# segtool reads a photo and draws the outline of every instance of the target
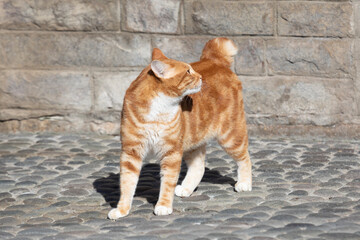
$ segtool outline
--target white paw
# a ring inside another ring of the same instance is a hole
[[[172,208],[170,208],[163,206],[156,206],[154,210],[155,215],[169,215],[173,212]]]
[[[189,197],[191,194],[191,192],[190,192],[182,186],[181,185],[177,185],[175,189],[175,195],[179,197]]]
[[[120,211],[116,208],[115,208],[111,210],[110,211],[108,214],[108,218],[112,220],[114,220],[118,219],[122,217],[124,217],[129,214],[126,214],[124,215],[120,213]]]
[[[252,190],[252,186],[251,182],[237,182],[235,186],[235,190],[238,192],[246,191],[250,191]]]

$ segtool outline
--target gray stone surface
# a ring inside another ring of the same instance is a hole
[[[243,83],[245,110],[248,114],[248,118],[252,118],[253,115],[263,114],[263,118],[256,117],[256,121],[265,121],[264,124],[269,124],[269,118],[278,119],[275,121],[285,121],[284,124],[303,124],[326,125],[331,125],[344,120],[340,116],[341,113],[345,113],[350,114],[356,110],[356,105],[352,104],[352,99],[357,95],[353,88],[353,81],[344,79],[339,80],[321,79],[314,79],[302,77],[275,77],[264,80],[257,78],[246,77],[240,76]]]
[[[124,8],[126,13],[125,16],[125,20],[123,25],[123,29],[129,31],[140,32],[163,33],[178,33],[180,24],[179,18],[180,0],[171,0],[165,1],[157,0],[147,1],[145,2],[141,0],[126,0]]]
[[[151,1],[129,0],[27,0],[0,0],[0,132],[38,131],[67,132],[93,132],[105,134],[118,134],[122,99],[134,73],[139,72],[150,63],[152,47],[159,47],[168,57],[187,62],[198,61],[205,43],[216,36],[225,36],[234,40],[240,50],[231,69],[242,78],[255,77],[262,86],[251,85],[251,107],[246,108],[250,132],[263,135],[299,135],[360,137],[360,95],[355,93],[360,92],[360,0],[305,1],[301,0],[280,1],[190,0]],[[331,105],[324,104],[324,97],[329,97]],[[289,93],[283,91],[281,84],[287,86]],[[280,101],[275,101],[267,96],[275,96]],[[69,166],[59,166],[61,170]],[[306,94],[300,90],[309,90]],[[258,103],[254,103],[257,95]]]
[[[254,39],[250,40],[241,38],[231,38],[235,43],[238,48],[238,54],[234,58],[234,62],[235,72],[240,75],[265,75],[265,45],[263,39]],[[212,38],[206,37],[157,37],[153,39],[154,47],[161,49],[164,53],[168,57],[187,62],[194,62],[199,61],[205,44]]]
[[[72,31],[76,30],[81,31],[118,31],[120,28],[120,11],[119,2],[116,0],[105,0],[101,1],[97,0],[82,0],[78,1],[64,0],[31,0],[27,1],[17,0],[0,0],[0,29],[17,30],[41,30]]]
[[[261,76],[265,74],[265,42],[261,39],[235,39],[235,42],[238,48],[238,53],[235,57],[235,72],[240,75],[254,75]]]
[[[153,40],[153,45],[163,51],[163,52],[167,57],[175,59],[181,61],[190,62],[194,62],[199,61],[203,49],[207,41],[211,39],[210,37],[154,37]]]
[[[100,67],[126,67],[143,66],[147,65],[151,55],[150,42],[149,37],[139,35],[123,34],[92,34],[80,33],[76,34],[64,33],[60,34],[56,33],[0,33],[0,68],[33,68],[37,69],[53,67]],[[7,50],[12,49],[12,51]]]
[[[319,36],[342,37],[354,36],[354,27],[352,23],[353,13],[353,8],[350,2],[331,3],[317,2],[280,2],[278,9],[278,29],[279,35],[292,36]]]
[[[360,90],[360,38],[355,40],[355,63],[356,71],[355,88],[358,93]],[[360,116],[360,104],[359,104],[357,106],[357,116]],[[356,100],[358,103],[360,102],[360,97],[358,94]],[[360,119],[357,120],[360,122]],[[360,15],[360,12],[359,13]]]
[[[249,2],[233,1],[205,0],[193,0],[189,1],[185,1],[185,32],[192,34],[229,35],[274,35],[274,27],[273,23],[274,17],[274,4],[270,3]]]
[[[87,120],[86,116],[89,114],[73,114],[67,113],[62,110],[57,109],[53,110],[32,110],[22,111],[2,109],[0,116],[3,121],[0,125],[0,132],[15,132],[19,131],[24,132],[36,132],[49,131],[49,129],[55,132],[72,132],[91,131],[90,126],[91,120]],[[96,129],[92,130],[95,132]]]
[[[360,2],[358,1],[353,3],[354,5],[354,15],[355,31],[356,35],[359,39],[360,35]]]
[[[122,109],[123,101],[125,95],[126,89],[130,86],[131,82],[137,78],[140,72],[121,72],[117,73],[111,72],[99,72],[94,74],[95,94],[95,110],[99,111],[116,110],[120,111]]]
[[[317,140],[301,139],[268,139],[250,138],[249,145],[250,154],[253,164],[253,191],[238,193],[232,189],[236,179],[236,164],[214,141],[207,145],[206,168],[204,178],[192,196],[188,198],[175,197],[173,214],[169,216],[156,216],[152,213],[159,189],[159,165],[157,161],[148,158],[144,163],[130,215],[117,221],[106,220],[107,211],[119,200],[119,158],[120,148],[119,137],[86,135],[42,134],[22,134],[12,135],[0,134],[0,238],[5,239],[181,239],[359,239],[360,211],[359,179],[360,175],[359,164],[360,142],[353,140],[334,141],[331,137]],[[184,178],[186,166],[182,166],[180,181]]]
[[[267,50],[266,54],[269,74],[274,75],[293,75],[312,76],[335,77],[337,78],[350,77],[354,76],[354,68],[352,52],[352,41],[330,40],[306,39],[289,39],[283,39],[267,40],[266,43]]]
[[[47,109],[74,109],[82,111],[89,111],[91,107],[91,99],[90,78],[89,74],[77,73],[77,72],[41,71],[17,71],[0,71],[0,93],[0,107],[7,108]]]

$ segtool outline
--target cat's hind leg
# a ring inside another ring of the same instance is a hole
[[[236,134],[236,131],[231,131],[227,133],[229,134],[224,135],[218,139],[219,143],[223,148],[236,162],[238,167],[237,170],[237,182],[234,189],[238,192],[243,191],[252,191],[252,166],[250,158],[248,151],[248,138],[246,133],[246,129],[241,131],[242,134]]]
[[[184,160],[188,168],[188,170],[184,179],[182,182],[182,184],[177,186],[175,190],[175,194],[180,197],[187,197],[191,195],[200,182],[204,174],[205,170],[205,155],[206,151],[205,149],[205,145],[203,145],[199,147],[184,154]]]

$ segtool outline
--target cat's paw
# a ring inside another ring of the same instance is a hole
[[[179,197],[188,197],[193,193],[191,192],[183,187],[184,186],[178,185],[177,185],[175,189],[175,195]]]
[[[237,182],[235,186],[235,190],[238,192],[246,191],[250,191],[252,190],[252,186],[251,182]]]
[[[155,207],[154,211],[155,215],[161,216],[162,215],[170,215],[173,211],[173,209],[168,207],[162,206],[155,206]]]
[[[118,219],[122,217],[124,217],[128,215],[128,213],[124,214],[123,214],[116,208],[115,208],[111,210],[110,211],[108,214],[108,218],[112,220],[114,220]]]

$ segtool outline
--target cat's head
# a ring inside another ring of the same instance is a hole
[[[170,96],[177,97],[183,97],[187,95],[195,93],[200,91],[202,82],[201,75],[193,70],[193,69],[189,64],[171,59],[167,58],[159,49],[155,48],[153,51],[152,56],[151,69],[155,76],[160,83],[160,91],[161,91]]]

